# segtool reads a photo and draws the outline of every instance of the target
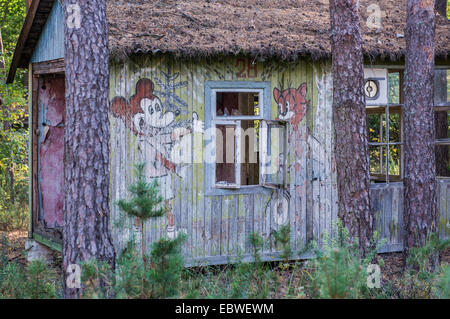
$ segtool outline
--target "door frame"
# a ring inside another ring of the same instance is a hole
[[[65,76],[65,64],[64,59],[58,59],[54,60],[34,63],[31,64],[32,77],[31,75],[31,115],[30,136],[31,140],[30,177],[31,186],[30,207],[30,237],[48,246],[57,250],[61,250],[62,238],[62,229],[57,229],[51,230],[47,229],[39,219],[40,206],[39,181],[39,125],[38,121],[39,117],[39,108],[38,104],[39,94],[39,86],[41,78],[53,75],[58,76]]]

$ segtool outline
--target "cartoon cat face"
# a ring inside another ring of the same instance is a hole
[[[291,88],[281,91],[279,89],[275,88],[273,93],[275,101],[277,102],[279,114],[278,117],[281,120],[290,120],[293,125],[297,125],[304,117],[306,114],[308,101],[307,103],[306,96],[307,90],[306,83],[304,83],[297,89]]]

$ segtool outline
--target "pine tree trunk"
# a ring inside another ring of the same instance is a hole
[[[65,25],[66,100],[65,147],[65,200],[64,204],[65,212],[63,239],[63,264],[65,270],[70,265],[93,259],[107,262],[114,268],[115,254],[109,227],[109,140],[110,136],[108,115],[109,105],[109,61],[108,38],[106,15],[106,4],[104,0],[79,1],[75,0],[64,0]],[[83,290],[67,287],[66,280],[68,274],[64,270],[64,294],[66,298],[78,298]],[[78,14],[80,23],[77,24]]]
[[[433,108],[433,89],[435,45],[434,47],[435,22],[434,5],[433,1],[408,0],[407,6],[406,43],[405,80],[404,95],[405,99],[404,114],[404,137],[405,165],[404,194],[405,250],[406,254],[412,246],[422,246],[425,242],[428,234],[437,230],[437,214],[435,152],[435,130]]]
[[[333,116],[335,132],[335,150],[339,203],[339,217],[352,237],[358,237],[361,249],[364,253],[370,245],[373,228],[373,215],[370,207],[369,194],[370,185],[367,129],[365,108],[363,59],[360,20],[358,14],[359,1],[349,0],[330,0],[330,10],[332,25],[332,63],[333,85]]]

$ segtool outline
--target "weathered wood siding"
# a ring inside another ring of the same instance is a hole
[[[387,184],[382,183],[378,184],[371,184],[371,199],[372,207],[375,213],[375,230],[379,233],[380,237],[386,239],[386,244],[381,248],[381,252],[390,252],[401,251],[403,248],[403,231],[404,227],[403,218],[403,207],[404,189],[403,184],[400,182]],[[439,224],[439,233],[441,238],[450,238],[450,209],[449,205],[450,197],[450,179],[439,179],[437,196],[438,202]]]
[[[438,200],[439,222],[439,230],[441,238],[450,238],[450,179],[441,179],[437,182],[439,183],[438,194]]]
[[[204,120],[205,110],[205,81],[271,81],[271,94],[276,87],[281,91],[291,88],[296,89],[306,82],[309,105],[307,113],[295,129],[290,129],[290,143],[289,188],[283,192],[271,191],[257,192],[250,194],[211,196],[205,196],[205,171],[203,163],[179,164],[172,170],[166,169],[156,172],[149,172],[149,176],[164,176],[162,191],[173,213],[173,220],[165,218],[149,221],[147,239],[149,243],[165,235],[172,235],[179,231],[187,232],[188,238],[183,250],[190,263],[205,261],[216,263],[226,262],[227,258],[241,254],[245,257],[250,253],[247,237],[252,232],[258,232],[265,240],[263,252],[266,259],[276,258],[278,249],[271,244],[271,234],[285,224],[289,224],[291,228],[291,242],[293,250],[300,251],[309,239],[318,239],[324,231],[331,232],[332,221],[336,219],[336,186],[332,153],[333,141],[331,105],[332,91],[329,65],[299,61],[294,63],[256,62],[246,58],[229,57],[211,60],[186,61],[158,55],[111,66],[111,99],[116,98],[112,107],[115,111],[120,103],[125,103],[130,108],[142,97],[136,90],[136,85],[140,79],[146,78],[152,81],[154,87],[147,94],[157,96],[166,109],[171,101],[180,100],[176,123],[171,124],[175,130],[181,127],[192,131],[192,117],[195,112],[200,120]],[[110,117],[111,125],[111,202],[113,221],[121,221],[121,227],[113,227],[113,236],[119,249],[133,236],[139,231],[132,220],[125,218],[114,203],[121,198],[127,197],[127,187],[133,180],[133,163],[144,161],[149,165],[164,166],[155,155],[158,151],[145,137],[139,136],[127,122],[127,115],[120,116],[113,112]],[[190,138],[193,142],[193,157],[202,158],[203,146],[201,134],[192,134]],[[278,117],[277,103],[271,95],[271,106],[272,120]],[[170,147],[176,147],[181,141],[175,138],[169,141]],[[287,207],[286,211],[277,210],[278,203]],[[173,112],[173,108],[164,112]]]
[[[64,57],[64,19],[63,10],[59,2],[60,1],[55,1],[51,12],[47,20],[38,42],[33,53],[31,60],[32,63],[52,60],[62,58]]]

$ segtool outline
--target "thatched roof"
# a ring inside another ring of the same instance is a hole
[[[308,56],[317,59],[331,56],[329,4],[328,0],[139,0],[107,0],[111,56],[117,59],[123,59],[134,54],[162,52],[187,57],[246,54],[259,58],[279,58],[285,60],[294,60],[301,56]],[[363,47],[366,57],[397,60],[404,55],[405,47],[404,30],[406,18],[406,0],[360,0],[361,21],[364,42]],[[33,0],[21,33],[8,77],[8,82],[13,81],[16,67],[27,67],[33,51],[51,8],[55,0]],[[437,13],[436,42],[436,56],[446,59],[450,51],[450,24],[446,18]],[[368,6],[375,3],[381,7],[381,29],[369,28],[366,23],[368,16]]]
[[[210,56],[220,54],[249,54],[259,57],[276,57],[289,60],[306,55],[316,58],[326,57],[331,54],[329,0],[186,0],[182,1],[168,0],[108,0],[108,14],[110,30],[110,48],[113,56],[122,57],[139,52],[168,52],[183,56]],[[360,10],[364,44],[364,52],[367,56],[386,58],[396,60],[404,55],[405,46],[404,31],[406,19],[406,0],[361,0]],[[443,17],[437,14],[436,45],[436,56],[446,58],[450,51],[450,23]],[[369,28],[366,23],[368,16],[367,7],[376,2],[382,10],[381,30]]]

